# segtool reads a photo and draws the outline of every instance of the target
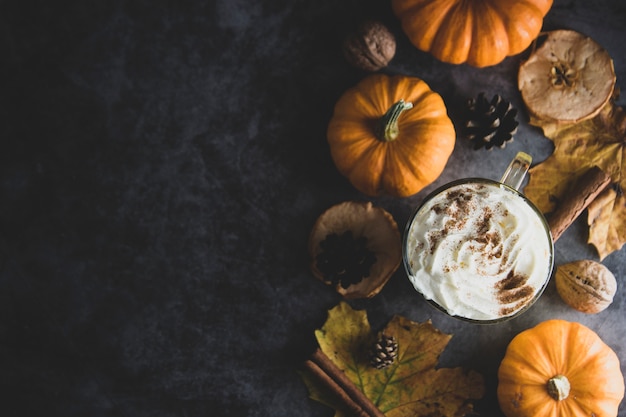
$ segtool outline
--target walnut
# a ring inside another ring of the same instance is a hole
[[[568,305],[577,310],[585,313],[592,314],[598,313],[604,310],[612,303],[617,287],[617,283],[615,277],[608,268],[599,262],[588,260],[581,260],[562,265],[557,268],[555,278],[557,291],[561,297]]]
[[[365,21],[359,25],[357,29],[345,38],[343,44],[343,50],[344,56],[350,64],[360,69],[374,72],[388,65],[388,64],[395,55],[396,45],[395,37],[384,24],[376,21]]]

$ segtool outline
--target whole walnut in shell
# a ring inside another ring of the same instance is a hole
[[[344,39],[343,46],[343,52],[344,56],[349,63],[354,66],[361,69],[374,72],[388,65],[388,64],[394,56],[396,51],[396,44],[395,37],[384,24],[376,21],[365,21],[358,26],[357,30],[350,34]]]
[[[577,310],[585,313],[592,314],[599,313],[608,307],[612,302],[617,289],[617,283],[615,277],[609,269],[599,262],[588,260],[582,260],[561,265],[557,267],[555,278],[557,291],[561,297],[568,305]]]

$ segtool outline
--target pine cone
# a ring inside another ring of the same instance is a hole
[[[392,364],[398,355],[398,344],[395,337],[381,334],[378,339],[374,344],[370,353],[370,362],[372,366],[378,369],[384,369]]]
[[[506,143],[513,140],[513,135],[517,132],[518,123],[516,119],[518,109],[514,109],[510,103],[502,99],[499,95],[495,95],[490,102],[486,99],[484,93],[480,93],[477,98],[468,100],[466,122],[463,128],[463,135],[474,143],[474,149],[479,149],[484,146],[488,150],[495,146],[502,148],[506,147]]]
[[[376,257],[374,253],[367,248],[367,237],[354,238],[352,232],[349,230],[340,235],[333,233],[329,234],[320,244],[322,250],[316,258],[316,265],[319,271],[324,275],[325,279],[329,281],[334,285],[341,285],[344,289],[353,284],[358,283],[370,275],[370,269],[376,261]]]

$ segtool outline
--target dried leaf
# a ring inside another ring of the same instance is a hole
[[[602,259],[612,252],[620,249],[626,240],[626,196],[620,191],[619,195],[614,189],[608,188],[588,206],[588,224],[590,227],[590,234],[587,241],[596,247]]]
[[[484,381],[479,373],[458,368],[437,368],[438,358],[452,337],[435,328],[430,321],[417,323],[395,315],[383,330],[385,334],[394,336],[398,342],[399,350],[398,357],[391,366],[380,370],[373,367],[368,363],[367,350],[377,337],[372,332],[364,310],[353,310],[347,303],[343,302],[329,311],[328,318],[323,327],[315,332],[321,349],[387,417],[451,416],[462,416],[472,411],[471,400],[481,398],[484,394]],[[303,372],[302,376],[309,390],[310,398],[336,408],[335,417],[340,417],[345,415],[339,404],[307,374]]]
[[[346,299],[365,298],[370,298],[379,293],[402,262],[401,239],[397,224],[391,214],[381,207],[376,207],[370,202],[347,201],[332,206],[319,216],[311,232],[309,239],[309,250],[311,262],[311,269],[314,276],[323,282],[332,285],[332,283],[317,266],[317,258],[323,250],[319,244],[331,234],[336,234],[340,235],[347,231],[351,232],[355,238],[366,238],[368,249],[372,251],[376,258],[376,262],[371,267],[370,274],[361,281],[345,288],[338,282],[334,289]]]
[[[569,189],[569,185],[575,182],[590,168],[597,166],[611,176],[613,186],[606,189],[588,208],[589,237],[587,241],[595,246],[601,259],[621,248],[626,241],[626,199],[621,191],[626,189],[626,114],[622,108],[610,101],[596,117],[581,122],[564,124],[533,119],[533,123],[542,128],[545,135],[554,142],[555,148],[553,154],[547,159],[530,170],[530,180],[524,191],[525,195],[538,206],[543,213],[550,213],[567,193],[577,191]]]

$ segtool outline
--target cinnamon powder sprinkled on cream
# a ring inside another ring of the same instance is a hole
[[[415,217],[410,227],[407,244],[410,272],[409,277],[418,291],[439,304],[451,314],[481,320],[489,320],[513,314],[531,301],[543,286],[551,268],[551,241],[540,219],[530,206],[518,195],[502,188],[485,184],[460,184],[429,200]]]

